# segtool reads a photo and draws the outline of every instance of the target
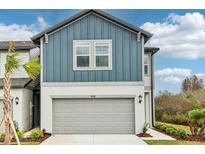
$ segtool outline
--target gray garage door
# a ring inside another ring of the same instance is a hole
[[[133,99],[53,99],[53,133],[56,134],[95,134],[134,134],[134,103]]]

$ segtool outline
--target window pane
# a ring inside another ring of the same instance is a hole
[[[96,56],[96,66],[104,66],[108,67],[108,56]]]
[[[84,46],[86,47],[80,46],[78,47],[77,48],[77,55],[85,55],[89,54],[89,47],[87,46],[88,47]]]
[[[145,65],[144,68],[144,74],[148,74],[148,65]]]
[[[108,54],[109,44],[107,43],[96,43],[96,54]]]
[[[89,67],[89,56],[77,56],[77,67]]]

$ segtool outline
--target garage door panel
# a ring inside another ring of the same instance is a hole
[[[95,127],[96,124],[92,122],[71,122],[69,123],[64,123],[64,127],[78,127],[82,128],[87,127]]]
[[[69,133],[74,134],[83,134],[81,133],[90,134],[96,133],[103,134],[108,134],[112,133],[116,134],[123,133],[134,133],[134,99],[53,99],[53,133],[60,134],[64,134]]]

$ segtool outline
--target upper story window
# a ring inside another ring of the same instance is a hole
[[[83,43],[78,43],[76,46],[76,62],[77,62],[76,64],[78,68],[82,67],[83,68],[89,68],[91,65],[90,61],[91,53],[91,47],[89,41],[88,43],[84,42],[86,43],[81,42]]]
[[[112,41],[110,40],[74,40],[73,43],[73,69],[76,70],[111,70],[112,68]]]
[[[148,55],[144,55],[144,73],[145,75],[149,75],[149,59]]]

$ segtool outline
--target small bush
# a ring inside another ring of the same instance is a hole
[[[177,135],[181,137],[180,138],[184,139],[188,137],[188,135],[185,130],[179,129],[177,131]]]
[[[24,137],[24,132],[20,131],[18,131],[17,134],[20,140],[22,140]]]
[[[13,121],[14,125],[16,131],[19,132],[19,128],[18,123],[17,121]]]
[[[177,135],[177,129],[173,128],[175,127],[167,126],[166,130],[165,131],[167,134],[174,135],[174,136]]]
[[[38,139],[44,136],[43,133],[43,131],[38,129],[35,129],[34,131],[33,129],[30,135],[31,139],[34,140]]]
[[[163,125],[161,124],[157,122],[156,121],[155,128],[160,129],[160,127]]]
[[[171,133],[173,129],[174,128],[168,127],[167,127],[165,131],[167,134],[171,134]]]
[[[183,139],[185,139],[188,135],[185,130],[179,129],[174,128],[174,127],[163,124],[156,123],[156,126],[154,126],[167,134],[171,135],[178,136]],[[205,132],[204,135],[205,137]]]
[[[171,135],[177,136],[178,135],[177,130],[178,129],[174,129],[171,131]]]
[[[159,128],[161,129],[159,130],[166,131],[167,126],[163,125]]]
[[[143,128],[143,132],[144,134],[148,131],[149,123],[146,123],[145,121]]]
[[[5,137],[5,133],[4,132],[0,132],[0,141],[3,142]]]

